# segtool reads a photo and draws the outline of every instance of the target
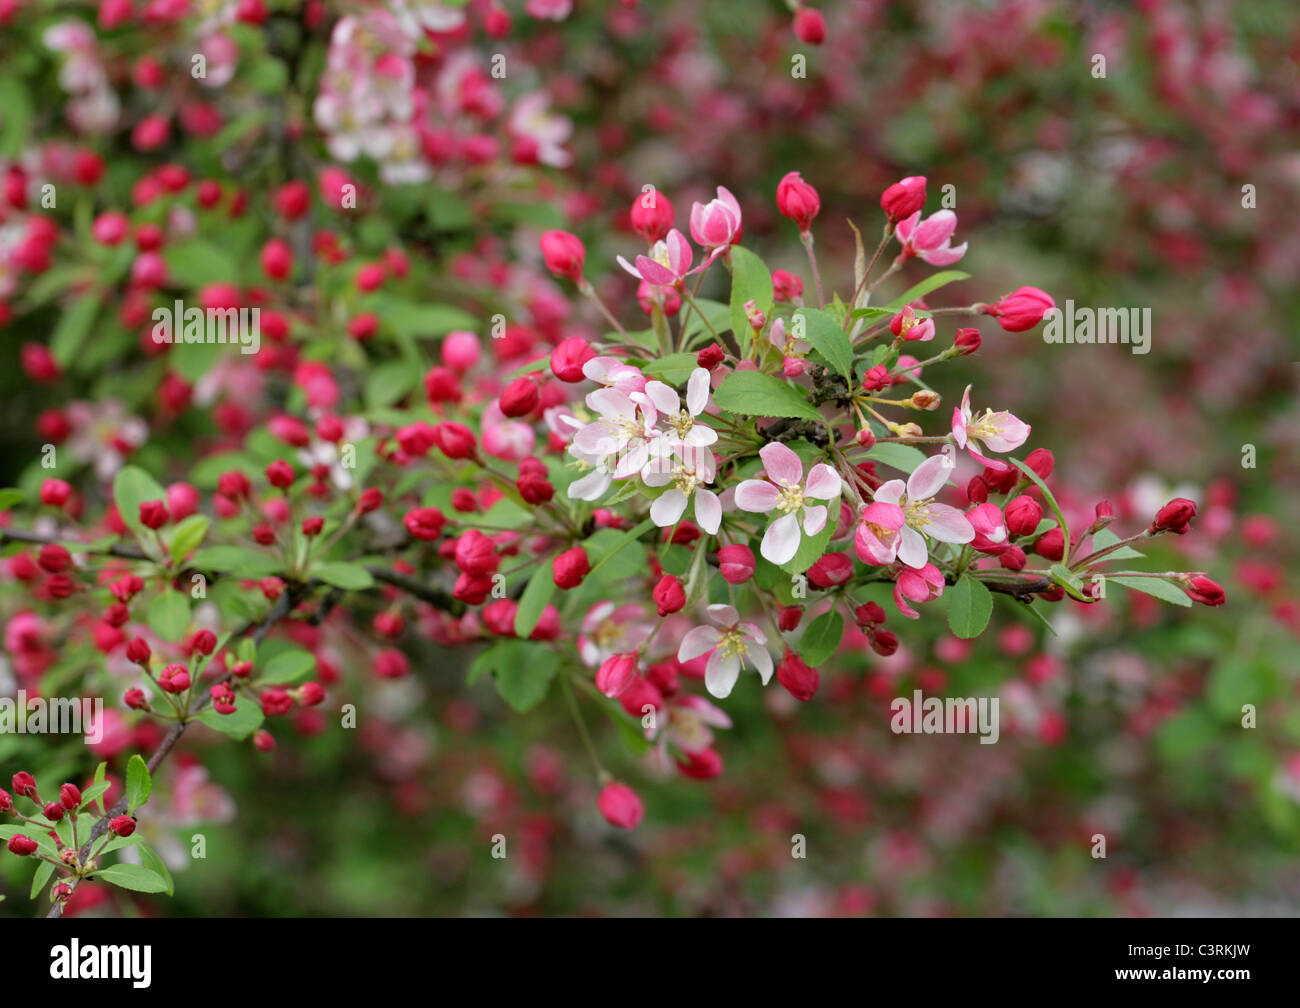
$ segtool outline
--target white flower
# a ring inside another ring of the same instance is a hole
[[[805,535],[815,536],[826,526],[827,506],[807,504],[808,498],[830,501],[838,497],[842,486],[839,476],[830,466],[820,463],[812,467],[804,484],[802,463],[797,455],[783,443],[771,443],[759,452],[767,480],[745,480],[736,488],[735,503],[738,508],[755,513],[781,512],[781,516],[768,527],[760,547],[761,556],[778,566],[792,560],[800,543],[800,515]]]
[[[662,437],[652,448],[650,460],[642,471],[642,477],[647,486],[656,487],[674,483],[673,487],[655,500],[651,507],[650,516],[658,527],[674,526],[681,518],[689,501],[694,498],[696,523],[709,535],[717,534],[722,515],[722,505],[717,495],[704,487],[712,483],[716,475],[716,461],[710,448],[670,443]]]
[[[710,605],[706,611],[714,626],[698,626],[684,636],[678,651],[678,661],[690,661],[712,651],[706,666],[705,677],[706,688],[715,697],[724,698],[730,694],[738,677],[743,661],[757,669],[764,685],[770,680],[773,670],[773,662],[766,648],[766,637],[754,623],[740,621],[736,609],[729,605]]]
[[[905,488],[902,480],[891,480],[880,486],[874,494],[875,502],[896,505],[904,511],[904,524],[899,533],[898,558],[911,567],[918,569],[925,567],[928,561],[928,550],[923,533],[940,542],[962,544],[971,542],[975,536],[975,531],[969,520],[956,508],[935,502],[933,498],[946,481],[953,464],[945,455],[935,455],[926,460],[910,475]]]

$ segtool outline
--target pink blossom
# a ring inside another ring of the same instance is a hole
[[[950,210],[941,210],[922,221],[919,210],[897,224],[895,233],[903,247],[902,255],[904,259],[918,256],[933,266],[947,266],[955,263],[962,258],[967,248],[967,242],[951,248],[951,237],[958,223],[957,215]]]
[[[899,572],[895,583],[894,596],[897,607],[904,616],[911,619],[919,618],[919,613],[908,605],[906,600],[921,602],[936,599],[942,595],[945,583],[942,573],[932,564],[926,563],[920,570],[905,568]]]
[[[815,536],[826,526],[827,506],[806,504],[808,498],[829,501],[839,497],[842,482],[834,469],[822,463],[812,466],[805,485],[802,464],[798,456],[783,443],[771,443],[760,451],[766,479],[747,479],[736,488],[735,503],[740,509],[755,513],[780,512],[781,516],[768,527],[761,544],[760,553],[771,562],[780,566],[794,557],[800,544],[800,515],[805,535]]]
[[[690,216],[690,233],[696,242],[710,251],[709,262],[740,240],[742,225],[742,214],[738,202],[726,188],[718,186],[716,198],[707,204],[693,203]]]
[[[999,471],[1010,468],[1005,462],[988,458],[976,450],[976,445],[985,450],[1003,453],[1012,451],[1024,444],[1031,431],[1031,426],[1024,423],[1007,411],[995,412],[987,408],[982,417],[975,418],[970,407],[970,394],[972,386],[968,385],[964,391],[961,406],[954,408],[952,423],[952,434],[958,446],[969,451],[972,456],[982,464]]]
[[[953,467],[952,463],[945,455],[935,455],[923,462],[910,476],[905,486],[902,480],[890,480],[875,490],[875,501],[900,506],[906,521],[899,533],[898,558],[911,567],[920,569],[927,565],[928,551],[924,534],[940,542],[960,544],[969,543],[976,533],[967,519],[957,508],[935,502],[933,497],[945,483]]]
[[[865,563],[884,567],[894,562],[897,557],[900,543],[900,532],[905,523],[905,514],[899,505],[877,501],[864,507],[860,513],[855,538],[855,547],[859,557]]]
[[[723,698],[731,694],[744,661],[758,671],[764,685],[770,680],[774,664],[766,648],[766,637],[755,624],[741,621],[735,608],[729,605],[714,604],[705,610],[713,626],[699,626],[687,632],[681,642],[677,656],[679,661],[687,662],[711,652],[705,671],[705,686],[714,697]]]
[[[652,285],[663,287],[674,287],[690,274],[693,252],[689,242],[681,232],[675,228],[670,231],[665,239],[655,242],[650,251],[650,255],[637,255],[634,267],[621,256],[616,257],[621,267],[631,275]]]

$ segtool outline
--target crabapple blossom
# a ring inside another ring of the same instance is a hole
[[[827,524],[827,506],[807,502],[812,500],[831,501],[839,497],[841,486],[840,477],[830,466],[820,463],[812,466],[805,483],[802,463],[797,455],[782,443],[771,443],[759,452],[766,478],[745,480],[736,488],[735,505],[745,511],[766,514],[779,511],[780,516],[768,526],[760,548],[762,556],[778,566],[790,561],[798,550],[801,538],[800,527],[809,536],[818,535]]]
[[[709,252],[708,258],[710,262],[740,240],[742,227],[742,215],[740,206],[733,195],[725,187],[717,186],[717,197],[707,204],[693,203],[690,216],[690,230],[692,238]]]
[[[903,247],[901,258],[919,257],[931,265],[940,267],[954,264],[963,257],[967,248],[967,242],[955,247],[951,246],[951,237],[958,223],[956,214],[949,210],[941,210],[922,221],[920,209],[896,224],[895,233]]]
[[[972,386],[968,385],[964,391],[960,407],[954,407],[952,422],[952,435],[959,448],[968,450],[976,460],[994,470],[1001,472],[1012,468],[1007,463],[988,458],[975,448],[997,452],[1010,452],[1021,446],[1028,438],[1032,428],[1009,412],[986,409],[982,416],[975,418],[970,407],[970,394]]]
[[[643,254],[637,256],[633,266],[621,255],[616,259],[621,267],[631,275],[653,286],[664,287],[675,287],[692,273],[693,252],[690,243],[682,233],[674,228],[668,232],[666,238],[656,241],[652,247],[648,256]]]
[[[902,480],[889,480],[874,491],[875,502],[898,506],[903,511],[904,523],[898,532],[897,558],[910,567],[920,569],[927,565],[928,551],[925,535],[941,543],[966,544],[974,538],[974,530],[965,516],[955,508],[935,501],[934,497],[944,485],[952,468],[952,462],[945,455],[936,455],[929,458],[915,469],[905,484]]]
[[[766,637],[756,624],[741,620],[736,609],[729,605],[715,604],[707,607],[706,612],[712,626],[702,625],[688,631],[682,639],[677,655],[678,660],[686,663],[709,653],[705,676],[706,689],[715,697],[722,698],[729,696],[737,680],[743,664],[748,664],[758,672],[765,686],[773,673],[773,662],[766,648]]]

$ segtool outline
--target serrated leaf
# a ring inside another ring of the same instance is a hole
[[[844,620],[836,606],[812,620],[799,642],[799,654],[803,661],[811,667],[817,667],[830,658],[839,646],[842,639],[844,628]]]
[[[733,372],[725,378],[714,394],[714,401],[719,407],[742,415],[781,418],[794,418],[820,422],[823,416],[807,401],[802,391],[772,376],[746,370]]]
[[[817,309],[801,308],[795,312],[790,334],[795,337],[806,339],[837,373],[851,381],[852,375],[853,351],[847,335],[829,312]],[[799,326],[800,318],[804,323]]]
[[[29,899],[36,899],[39,894],[52,877],[55,867],[53,863],[46,861],[41,861],[34,875],[29,895]]]
[[[516,611],[514,626],[517,637],[527,639],[536,627],[547,605],[557,589],[551,564],[540,564],[530,579],[519,601]]]
[[[521,714],[531,709],[545,697],[558,665],[558,656],[546,646],[515,640],[502,640],[480,654],[471,665],[470,682],[489,672],[493,675],[498,692],[510,707]]]
[[[358,564],[339,562],[328,562],[314,565],[311,569],[311,575],[321,581],[332,586],[347,590],[364,590],[374,586],[374,578],[365,567]]]
[[[152,785],[151,775],[143,758],[137,754],[132,756],[128,763],[127,774],[126,792],[128,801],[128,814],[134,815],[136,809],[147,801],[151,793]]]
[[[952,282],[969,279],[970,274],[957,270],[945,270],[930,276],[915,285],[903,294],[883,307],[895,312],[914,301],[927,295]]]
[[[680,386],[685,384],[693,372],[699,367],[697,355],[692,353],[674,353],[649,363],[642,368],[643,373],[673,386]]]
[[[921,451],[913,446],[894,442],[878,442],[867,452],[867,458],[908,474],[912,472],[926,460],[927,456]]]
[[[1101,529],[1092,536],[1092,552],[1097,552],[1115,544],[1120,541],[1120,537],[1108,529]],[[1107,562],[1124,559],[1139,559],[1146,558],[1144,554],[1128,546],[1123,546],[1108,554],[1098,562]]]
[[[954,635],[965,640],[978,637],[985,629],[990,619],[993,604],[992,595],[983,583],[968,575],[963,575],[946,593],[949,597],[948,624]]]
[[[157,893],[168,892],[169,882],[165,880],[154,870],[143,866],[126,863],[119,863],[95,872],[93,877],[97,881],[107,882],[129,890],[146,893]]]

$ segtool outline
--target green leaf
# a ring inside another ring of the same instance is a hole
[[[867,452],[867,458],[903,472],[909,474],[926,460],[926,455],[914,446],[893,442],[877,443]]]
[[[199,288],[214,282],[239,282],[239,263],[234,252],[212,241],[197,238],[168,244],[163,250],[163,257],[166,264],[169,283],[174,286],[184,288]],[[175,319],[172,326],[179,326],[183,320]]]
[[[383,322],[399,334],[411,337],[442,336],[453,330],[476,328],[478,321],[474,316],[458,308],[446,305],[419,303],[393,298],[382,298],[375,309]]]
[[[732,268],[732,286],[729,304],[732,330],[746,354],[752,338],[752,332],[744,306],[747,301],[754,300],[759,311],[770,314],[774,303],[774,288],[770,271],[764,262],[755,254],[740,246],[733,246],[730,252]]]
[[[119,863],[100,870],[94,874],[94,880],[107,882],[129,890],[147,893],[160,893],[169,891],[170,883],[151,868],[127,863]]]
[[[109,782],[100,780],[83,790],[82,795],[83,807],[88,806],[106,792],[110,786]]]
[[[1182,589],[1169,581],[1161,578],[1107,576],[1107,585],[1114,583],[1152,596],[1163,601],[1184,607],[1192,607],[1192,600]]]
[[[316,659],[310,652],[296,648],[282,652],[269,659],[258,674],[258,683],[263,684],[284,684],[298,681],[310,675],[315,669]],[[235,715],[220,715],[224,718]]]
[[[311,575],[321,581],[332,586],[347,590],[364,590],[374,586],[374,578],[365,567],[358,564],[339,562],[328,562],[314,565],[311,570]]]
[[[991,593],[981,581],[964,574],[947,593],[949,597],[948,620],[950,629],[958,638],[971,639],[978,637],[985,630],[991,615],[993,602]]]
[[[166,884],[165,892],[170,896],[174,896],[174,883],[170,872],[162,860],[153,849],[143,843],[139,843],[137,848],[146,867],[154,871]]]
[[[1063,557],[1070,558],[1070,534],[1060,507],[1052,492],[1034,470],[1019,460],[1011,457],[1009,461],[1016,465],[1041,491],[1055,515],[1063,534]]]
[[[401,399],[414,388],[419,376],[417,371],[404,361],[395,361],[380,365],[372,370],[366,378],[364,393],[364,400],[367,407],[372,409],[390,406]]]
[[[523,713],[535,706],[545,697],[558,666],[558,655],[546,646],[515,640],[502,640],[477,657],[470,670],[470,682],[487,672],[491,672],[495,679],[498,693],[515,712]]]
[[[830,658],[839,646],[843,636],[844,622],[837,605],[811,621],[799,642],[799,653],[804,662],[812,667],[817,667]]]
[[[527,639],[536,627],[547,604],[557,590],[551,565],[544,563],[539,565],[529,581],[519,601],[514,622],[516,636]]]
[[[195,513],[182,520],[172,532],[170,542],[170,556],[178,564],[201,543],[211,523],[208,517]]]
[[[1120,537],[1108,529],[1101,529],[1092,536],[1092,552],[1097,552],[1115,544],[1120,541]],[[1123,546],[1102,558],[1098,563],[1124,559],[1138,559],[1145,558],[1144,554],[1128,546]]]
[[[1087,596],[1083,594],[1084,583],[1082,577],[1069,570],[1065,565],[1057,563],[1053,565],[1049,570],[1050,579],[1056,584],[1064,589],[1072,597],[1081,601],[1088,601]]]
[[[224,545],[207,547],[196,552],[190,561],[192,567],[220,572],[236,572],[243,578],[254,579],[276,574],[283,568],[280,561],[260,551],[241,547]]]
[[[931,275],[911,288],[903,294],[883,307],[894,312],[916,300],[952,282],[969,279],[970,274],[957,270],[947,270]]]
[[[701,344],[715,339],[714,333],[720,335],[731,328],[731,318],[729,305],[703,298],[695,298],[699,313],[688,304],[681,310],[688,313],[684,323],[683,346],[688,348],[694,345],[697,338]]]
[[[162,486],[148,473],[136,466],[124,466],[116,474],[113,484],[113,497],[123,522],[144,542],[148,543],[152,537],[145,538],[146,529],[139,520],[139,504],[150,501],[166,501],[166,493]]]
[[[679,386],[685,384],[694,370],[699,367],[697,355],[692,353],[674,353],[647,364],[641,369],[643,373],[673,386]]]
[[[549,353],[548,355],[517,368],[504,377],[508,380],[547,369],[549,367],[551,359]]]
[[[168,587],[159,595],[149,602],[146,617],[149,626],[163,639],[170,642],[178,642],[190,624],[190,609],[187,596]]]
[[[793,558],[780,566],[788,575],[803,574],[817,562],[826,551],[831,536],[837,523],[836,517],[839,512],[839,497],[827,503],[828,517],[826,526],[815,536],[809,536],[801,532],[800,544]]]
[[[134,815],[136,809],[147,801],[151,793],[152,785],[151,775],[143,758],[137,754],[132,756],[128,763],[126,792],[128,801],[128,814]]]
[[[714,394],[714,401],[719,407],[741,415],[805,419],[820,423],[822,416],[807,400],[802,391],[772,376],[746,370],[733,372],[725,378]]]
[[[0,489],[0,511],[7,510],[20,503],[24,500],[24,494],[19,490],[11,488]]]
[[[27,89],[15,75],[0,77],[0,122],[0,156],[7,160],[17,158],[27,145],[31,132],[31,122],[33,114],[33,105]]]
[[[802,308],[794,313],[794,320],[790,333],[793,337],[806,339],[826,360],[834,370],[847,379],[852,380],[853,351],[847,335],[829,312],[817,309]]]
[[[204,709],[198,716],[197,720],[207,726],[238,740],[244,739],[260,726],[264,719],[260,706],[254,701],[242,696],[238,701],[235,712],[227,715],[219,714],[210,706]]]
[[[36,899],[38,895],[51,878],[55,867],[53,863],[46,861],[41,861],[34,875],[29,895],[29,899]]]
[[[647,518],[634,528],[622,533],[608,546],[603,546],[597,539],[603,532],[615,531],[608,529],[601,529],[583,543],[590,557],[596,558],[587,577],[593,577],[615,556],[638,540],[642,534],[654,525],[652,519]]]

